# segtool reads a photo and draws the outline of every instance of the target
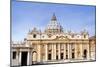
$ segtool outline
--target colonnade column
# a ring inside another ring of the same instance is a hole
[[[38,44],[37,49],[37,61],[40,62],[41,60],[41,49],[40,44]]]
[[[52,61],[54,58],[54,51],[53,47],[54,49],[54,44],[51,44],[52,48],[51,57],[52,55]]]
[[[77,55],[78,50],[77,52],[78,49],[77,46],[78,46],[75,42],[75,59],[79,59],[77,58],[78,54]]]
[[[68,59],[71,59],[71,48],[70,44],[66,44],[68,45]]]
[[[83,59],[83,50],[82,45],[84,44],[79,44],[80,48],[79,46],[80,50],[80,55],[79,59]]]
[[[20,52],[16,51],[17,53],[16,54],[17,64],[18,66],[19,60],[19,53]],[[13,53],[13,52],[12,51],[12,53]],[[12,55],[11,54],[11,56],[12,56]]]
[[[56,44],[53,44],[54,48],[53,47],[54,53],[54,58],[52,59],[56,60]]]
[[[64,59],[66,59],[66,44],[64,44]]]
[[[45,45],[45,61],[49,60],[48,59],[48,48],[46,43]]]
[[[21,51],[19,51],[19,59],[18,62],[19,60],[19,65],[21,65]]]
[[[60,44],[58,44],[58,59],[60,59]]]
[[[27,58],[27,65],[31,65],[32,63],[32,52],[30,51],[28,51]]]
[[[29,58],[29,52],[28,50],[27,59],[27,65],[29,65],[30,58],[29,60],[30,56]]]
[[[89,46],[89,44],[85,44],[87,45],[87,59],[90,59],[90,54],[89,49],[90,51]]]

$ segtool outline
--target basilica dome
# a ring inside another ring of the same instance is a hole
[[[63,29],[61,25],[59,25],[61,24],[57,22],[57,18],[56,17],[54,13],[51,19],[51,20],[47,26],[47,28],[45,30],[46,33],[50,33],[54,34],[55,33],[59,33],[63,32]]]

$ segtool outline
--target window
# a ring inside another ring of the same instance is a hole
[[[36,38],[36,34],[33,34],[33,38]]]
[[[13,52],[13,59],[16,59],[16,52]]]
[[[48,54],[48,60],[51,60],[51,54]]]

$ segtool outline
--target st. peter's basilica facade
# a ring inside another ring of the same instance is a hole
[[[74,32],[76,33],[74,33],[70,31],[66,32],[64,31],[62,26],[57,21],[57,19],[54,13],[53,15],[50,22],[49,23],[45,29],[44,32],[42,32],[36,28],[33,28],[33,30],[29,31],[23,42],[12,42],[11,45],[11,66],[22,66],[38,64],[44,64],[59,63],[76,62],[91,61],[95,61],[96,59],[96,39],[95,35],[91,37],[89,37],[89,33],[85,30],[84,30],[79,33]]]

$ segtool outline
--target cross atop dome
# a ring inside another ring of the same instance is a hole
[[[54,12],[51,20],[54,21],[56,21],[57,20]]]

